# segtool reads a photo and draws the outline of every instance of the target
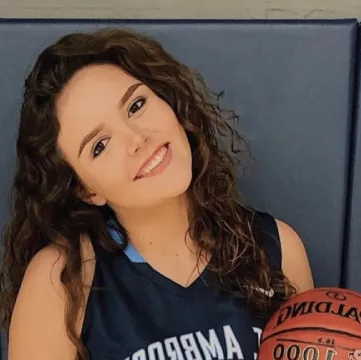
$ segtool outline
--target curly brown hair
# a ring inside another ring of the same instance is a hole
[[[0,322],[4,328],[8,327],[16,298],[27,266],[37,252],[51,244],[64,253],[65,265],[60,277],[67,296],[65,320],[69,336],[77,349],[77,358],[81,360],[88,359],[87,351],[76,331],[75,321],[82,305],[83,297],[81,243],[81,235],[85,233],[94,238],[106,252],[120,251],[127,242],[125,230],[118,223],[118,229],[126,239],[123,245],[117,245],[110,236],[106,221],[114,214],[108,206],[98,207],[87,204],[79,199],[80,180],[62,156],[57,144],[59,129],[55,108],[58,96],[75,72],[90,64],[115,64],[151,89],[158,96],[170,105],[187,134],[192,152],[192,180],[188,192],[194,216],[190,223],[189,232],[200,251],[199,257],[206,252],[212,254],[208,267],[215,281],[222,291],[230,292],[248,298],[251,310],[266,313],[275,307],[272,301],[254,288],[272,288],[284,300],[296,291],[279,269],[274,269],[267,260],[266,254],[252,231],[252,211],[242,203],[236,184],[234,156],[245,143],[229,121],[238,119],[234,113],[222,111],[218,105],[217,97],[207,88],[202,77],[196,72],[175,60],[156,40],[129,30],[105,29],[88,34],[78,33],[65,36],[42,52],[26,80],[17,145],[17,163],[12,192],[12,217],[6,228],[4,239],[4,256],[0,279]],[[230,144],[231,152],[224,148],[223,144]]]

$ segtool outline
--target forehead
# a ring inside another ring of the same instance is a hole
[[[102,110],[108,105],[114,104],[114,101],[118,101],[130,85],[136,82],[136,79],[129,75],[120,68],[114,65],[91,65],[76,72],[66,85],[59,97],[57,103],[57,109],[59,120],[70,117],[76,113],[82,113],[87,114],[89,110],[93,111]]]
[[[76,72],[66,85],[57,100],[57,116],[60,126],[59,143],[60,147],[68,149],[80,141],[85,133],[106,119],[109,114],[118,108],[120,99],[129,87],[138,81],[118,67],[114,65],[91,65]]]

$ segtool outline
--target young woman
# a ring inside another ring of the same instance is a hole
[[[17,146],[17,166],[13,189],[13,212],[4,237],[4,256],[1,277],[1,319],[5,329],[9,325],[9,360],[84,360],[127,359],[131,360],[166,359],[255,359],[262,330],[270,314],[286,299],[296,293],[314,287],[309,265],[302,241],[289,226],[267,214],[258,212],[241,203],[235,179],[234,156],[221,145],[227,142],[234,151],[238,135],[228,124],[229,119],[213,100],[201,77],[174,59],[154,39],[126,30],[104,30],[93,33],[67,35],[42,52],[26,81]],[[228,141],[219,141],[223,135]]]

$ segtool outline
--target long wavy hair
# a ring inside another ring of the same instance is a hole
[[[82,360],[88,359],[88,353],[76,330],[75,322],[83,301],[81,234],[89,234],[105,251],[114,252],[122,250],[110,236],[107,223],[113,212],[108,206],[98,207],[87,204],[78,198],[81,181],[62,156],[57,145],[59,129],[56,113],[57,98],[71,77],[80,69],[91,64],[114,64],[145,84],[170,105],[187,134],[193,157],[193,177],[188,191],[193,214],[188,231],[199,249],[199,257],[206,252],[212,254],[208,267],[217,286],[223,291],[247,298],[251,309],[261,314],[265,314],[273,309],[275,303],[255,288],[273,288],[282,300],[294,293],[295,289],[280,271],[271,266],[257,236],[252,231],[253,212],[242,204],[236,184],[234,153],[245,147],[245,142],[229,122],[238,118],[234,113],[221,110],[216,96],[207,87],[199,74],[179,62],[166,52],[156,40],[129,30],[108,29],[86,34],[80,33],[65,36],[43,51],[26,79],[17,144],[17,161],[12,192],[12,216],[4,232],[4,255],[0,279],[0,325],[8,328],[15,301],[27,266],[38,251],[51,244],[64,253],[65,265],[60,277],[67,296],[65,319],[69,337],[77,348],[77,359]],[[119,223],[118,228],[124,237],[126,247],[127,235]],[[230,144],[228,151],[223,144]]]

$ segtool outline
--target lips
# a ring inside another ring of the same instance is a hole
[[[163,144],[156,149],[144,162],[141,166],[136,175],[134,179],[135,180],[137,180],[144,177],[149,175],[161,164],[169,149],[169,142],[164,144]]]

